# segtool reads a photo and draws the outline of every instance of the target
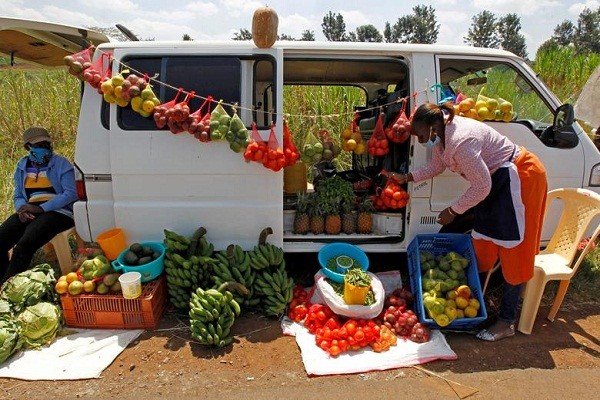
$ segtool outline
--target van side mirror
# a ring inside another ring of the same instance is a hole
[[[554,114],[554,120],[553,125],[558,128],[572,125],[574,122],[574,107],[570,104],[563,104],[557,108]]]
[[[547,146],[559,148],[572,148],[577,146],[579,140],[573,128],[574,118],[574,110],[572,104],[564,104],[556,109],[554,116],[553,125],[546,128],[539,138]]]

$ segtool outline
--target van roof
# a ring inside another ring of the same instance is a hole
[[[47,67],[63,66],[63,56],[77,52],[91,44],[98,45],[109,41],[108,37],[102,33],[90,30],[85,28],[26,19],[8,18],[0,17],[0,54],[10,58],[10,65],[14,65],[19,61],[25,62]]]
[[[277,41],[271,48],[276,49],[282,49],[287,53],[303,52],[309,50],[316,53],[323,52],[329,54],[337,52],[344,53],[350,51],[371,53],[371,52],[396,54],[401,53],[425,53],[499,56],[515,58],[520,58],[510,52],[503,50],[468,46],[452,45],[428,44],[384,43],[350,42],[308,41]],[[259,51],[251,40],[243,41],[228,40],[214,41],[149,41],[127,42],[112,42],[101,47],[122,48],[157,48],[166,47],[189,48],[240,49],[249,49],[254,48]]]

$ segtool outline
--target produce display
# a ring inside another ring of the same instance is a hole
[[[229,128],[225,134],[225,138],[228,142],[231,150],[237,153],[244,152],[246,148],[249,143],[249,133],[243,122],[240,118],[237,113],[237,109],[235,107],[233,110],[233,115],[230,120]]]
[[[378,319],[383,325],[396,335],[400,336],[405,339],[418,343],[424,343],[430,340],[430,332],[428,327],[418,322],[417,316],[411,308],[414,300],[413,294],[408,290],[404,288],[397,288],[391,294],[387,296],[384,305],[384,309]]]
[[[387,180],[385,187],[381,190],[378,190],[378,194],[372,196],[373,206],[380,211],[401,209],[406,207],[409,197],[408,193],[391,175]]]
[[[342,142],[342,150],[354,152],[356,155],[360,155],[364,154],[367,149],[366,141],[364,141],[359,128],[357,124],[353,123],[350,127],[343,130],[341,134]]]
[[[157,259],[161,256],[161,253],[152,249],[151,247],[147,246],[143,246],[139,243],[135,242],[130,245],[128,249],[125,253],[123,257],[125,265],[132,266],[139,266],[144,265],[153,261]]]
[[[206,229],[200,226],[194,233],[190,239],[170,230],[164,229],[165,257],[164,261],[170,302],[177,308],[187,310],[192,293],[199,287],[208,288],[212,271],[214,246],[205,239]]]
[[[231,117],[223,107],[222,105],[223,101],[221,99],[211,113],[210,122],[210,137],[212,141],[220,140],[223,139],[230,129],[229,126],[231,122]]]
[[[465,97],[461,95],[457,96],[456,103],[454,106],[455,114],[466,117],[476,119],[481,121],[488,120],[509,122],[514,118],[513,106],[510,102],[500,97],[496,98],[489,97],[482,95],[486,87],[483,87],[475,100],[471,97]]]
[[[469,260],[454,251],[450,251],[445,254],[435,257],[430,251],[420,251],[419,255],[422,273],[422,294],[423,304],[429,316],[441,327],[447,326],[454,320],[458,318],[476,318],[481,306],[478,300],[472,297],[472,290],[467,284],[466,270],[469,266]]]
[[[12,276],[0,286],[0,299],[7,301],[10,305],[11,311],[19,313],[28,306],[36,304],[41,301],[54,299],[53,287],[55,280],[54,272],[51,265],[47,264],[40,264],[30,269]]]
[[[131,99],[129,92],[129,88],[132,86],[130,80],[124,87],[123,85],[126,80],[123,74],[128,74],[130,70],[123,70],[118,74],[113,76],[102,83],[100,89],[103,94],[104,100],[109,103],[115,103],[119,106],[124,107],[128,106]]]
[[[50,302],[39,302],[29,306],[16,317],[21,326],[21,339],[25,348],[39,348],[54,341],[56,337],[57,332],[61,325],[62,315],[60,307]]]
[[[217,347],[223,347],[232,343],[233,337],[231,333],[231,329],[236,317],[240,315],[241,310],[240,306],[234,298],[232,292],[227,289],[234,287],[241,293],[247,295],[247,290],[243,285],[228,283],[223,284],[217,289],[209,289],[205,290],[198,288],[192,293],[189,305],[190,309],[189,313],[192,336],[202,344],[219,346]]]
[[[76,53],[72,55],[68,55],[63,58],[64,63],[68,68],[68,72],[76,77],[81,80],[84,80],[83,74],[84,70],[88,69],[92,64],[90,55],[93,51],[93,46],[80,52]]]
[[[227,282],[236,282],[242,285],[246,288],[244,295],[236,291],[233,295],[235,299],[239,304],[247,306],[254,306],[258,304],[260,299],[254,296],[254,290],[253,286],[256,274],[254,269],[251,266],[251,258],[249,252],[245,252],[238,244],[230,244],[226,250],[217,252],[214,255],[213,271],[210,278],[214,285],[219,286]]]

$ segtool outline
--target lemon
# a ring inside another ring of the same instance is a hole
[[[454,299],[457,308],[463,310],[467,307],[468,307],[469,303],[468,300],[463,297],[456,297],[455,301]]]
[[[60,280],[56,283],[55,287],[55,291],[59,294],[63,294],[67,292],[69,284],[68,284],[66,280]]]
[[[78,280],[78,276],[77,273],[73,272],[71,272],[66,275],[66,282],[69,284],[74,281]]]
[[[356,149],[357,147],[357,142],[353,139],[348,139],[346,142],[346,147],[351,151]]]
[[[469,301],[469,306],[475,308],[477,310],[481,309],[480,308],[480,303],[477,299],[473,298],[472,297]]]
[[[446,307],[450,307],[457,308],[456,305],[455,301],[451,299],[449,300],[447,300],[445,305]]]
[[[467,306],[464,310],[464,313],[465,317],[472,318],[476,317],[478,313],[478,312],[475,308],[471,306]]]
[[[450,320],[451,321],[455,319],[457,315],[457,311],[456,308],[450,306],[446,306],[444,312],[444,313]]]
[[[457,309],[456,312],[457,313],[456,316],[457,320],[459,318],[463,318],[465,317],[464,312],[463,310],[459,309]]]
[[[450,321],[449,317],[445,314],[438,314],[434,319],[437,324],[441,327],[444,327],[449,325],[451,321]]]

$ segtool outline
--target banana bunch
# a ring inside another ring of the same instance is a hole
[[[253,298],[252,287],[255,277],[255,272],[250,265],[251,261],[249,253],[244,251],[238,244],[230,244],[225,251],[216,252],[214,256],[215,262],[213,265],[213,273],[211,277],[212,282],[217,286],[219,286],[226,282],[237,282],[250,289],[249,296],[243,296],[238,293],[234,293],[234,298],[238,303],[251,306],[258,304],[259,299]]]
[[[285,262],[283,259],[280,264],[275,267],[269,267],[257,272],[254,282],[254,291],[260,300],[259,307],[262,310],[268,315],[281,315],[285,311],[287,304],[291,302],[293,298],[293,292],[294,282],[292,278],[288,276],[285,266]]]
[[[268,235],[273,233],[272,228],[266,227],[260,232],[258,243],[249,253],[250,257],[250,265],[254,270],[259,271],[272,266],[276,267],[283,261],[284,257],[283,249],[272,244],[265,242]]]
[[[166,248],[164,261],[167,280],[167,288],[171,302],[176,308],[183,309],[188,309],[191,293],[199,287],[207,287],[214,263],[212,256],[214,249],[213,245],[205,239],[206,229],[201,226],[193,235],[191,239],[172,231],[165,229],[164,232],[165,236],[164,243]]]
[[[192,294],[189,303],[190,310],[189,312],[191,333],[193,337],[203,344],[223,347],[232,343],[233,337],[231,334],[231,329],[236,317],[240,315],[241,309],[239,304],[234,298],[232,292],[221,289],[229,285],[226,283],[218,289],[210,289],[204,290],[198,287]]]

